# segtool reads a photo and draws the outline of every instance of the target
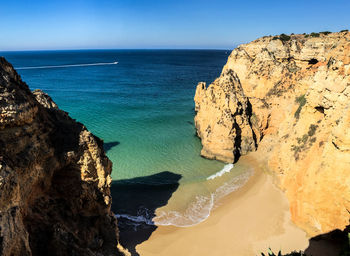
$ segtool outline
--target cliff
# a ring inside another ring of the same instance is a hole
[[[257,150],[254,155],[261,159],[276,176],[280,187],[284,190],[288,198],[293,221],[311,235],[325,233],[337,228],[342,229],[349,224],[350,214],[350,71],[350,32],[345,31],[337,33],[313,33],[309,35],[300,35],[264,37],[247,44],[241,45],[232,51],[220,76],[208,87],[203,83],[198,84],[195,97],[196,113],[195,122],[198,136],[202,139],[203,148],[201,152],[203,156],[228,162],[237,161],[240,155],[244,155]]]
[[[5,256],[28,255],[121,255],[118,249],[118,233],[116,220],[110,209],[111,205],[110,187],[111,179],[110,175],[112,164],[103,151],[103,142],[92,134],[81,124],[70,118],[67,113],[61,111],[48,95],[39,90],[32,93],[11,65],[4,58],[0,58],[0,254]]]

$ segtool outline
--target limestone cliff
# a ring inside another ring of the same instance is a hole
[[[202,142],[203,148],[201,153],[204,157],[230,162],[234,159],[238,159],[239,156],[248,152],[256,149],[256,138],[250,122],[251,112],[251,106],[248,98],[244,95],[242,87],[238,78],[234,71],[230,69],[224,71],[221,76],[217,79],[207,88],[205,83],[200,83],[197,87],[195,98],[197,114],[195,118],[195,123],[198,135],[202,138]]]
[[[344,31],[337,33],[315,33],[308,35],[300,35],[264,37],[247,44],[241,45],[232,51],[220,77],[207,88],[202,82],[198,84],[195,99],[197,113],[195,119],[197,131],[203,145],[202,155],[208,157],[231,162],[237,160],[237,152],[242,155],[257,149],[255,155],[262,159],[273,172],[277,175],[280,187],[285,191],[290,203],[290,208],[293,220],[312,236],[338,228],[342,229],[349,224],[350,213],[350,32]],[[242,109],[237,115],[236,107]],[[229,75],[230,81],[224,83]]]
[[[118,249],[118,233],[116,220],[110,209],[111,203],[110,189],[111,177],[111,163],[103,151],[103,142],[92,134],[81,124],[70,118],[67,113],[61,111],[48,95],[38,90],[32,93],[13,68],[4,58],[0,58],[0,254],[5,256],[32,255],[121,255]]]

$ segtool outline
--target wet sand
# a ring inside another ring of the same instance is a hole
[[[219,206],[213,210],[210,216],[203,222],[197,225],[189,227],[159,226],[148,239],[136,247],[137,252],[142,256],[160,255],[169,256],[175,255],[192,256],[204,256],[208,255],[231,256],[259,255],[270,248],[275,252],[281,251],[285,253],[295,250],[299,251],[305,249],[308,245],[308,238],[305,233],[291,222],[288,202],[283,192],[274,185],[272,176],[264,172],[252,158],[245,157],[239,160],[251,165],[254,165],[255,173],[243,187],[222,199]]]

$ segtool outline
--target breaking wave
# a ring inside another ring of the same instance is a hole
[[[143,209],[138,212],[137,216],[134,216],[126,214],[116,214],[117,218],[127,219],[130,223],[128,225],[138,226],[143,224],[148,225],[169,226],[171,225],[181,227],[187,227],[195,225],[202,222],[209,217],[211,211],[215,208],[216,204],[220,199],[238,189],[246,183],[253,173],[253,169],[245,171],[245,173],[235,177],[230,180],[225,182],[215,190],[215,192],[205,195],[196,195],[190,204],[186,208],[184,211],[173,211],[173,210],[157,212],[157,216],[154,216],[154,214],[150,213],[148,209]],[[234,165],[230,164],[224,167],[221,171],[209,177],[214,177],[206,180],[211,180],[222,175],[226,172],[229,172]]]
[[[231,171],[232,167],[233,169],[233,164],[228,164],[224,166],[223,169],[216,173],[208,177],[207,176],[207,180],[211,180],[221,176],[226,173]]]

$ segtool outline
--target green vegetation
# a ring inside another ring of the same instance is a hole
[[[267,92],[266,96],[274,96],[272,95],[282,96],[283,92],[283,91],[280,87],[280,86],[282,83],[282,81],[279,81],[273,85],[275,86],[273,87]]]
[[[305,39],[306,38],[311,37],[320,37],[320,33],[323,34],[327,35],[328,34],[332,32],[326,31],[324,32],[317,33],[313,32],[310,34],[304,34]]]
[[[321,35],[318,33],[312,32],[310,35],[310,37],[318,37]]]
[[[279,39],[283,42],[289,41],[291,38],[290,36],[285,34],[282,34],[278,36],[275,36],[271,39],[273,40],[277,40]]]
[[[281,34],[279,38],[280,38],[281,41],[288,41],[292,38],[291,37],[285,34]]]
[[[323,31],[318,33],[314,32],[313,32],[309,34],[305,33],[301,34],[304,35],[305,38],[312,37],[320,37],[321,33],[323,35],[327,35],[333,33],[330,31]],[[282,34],[278,36],[275,36],[271,39],[273,40],[277,40],[279,39],[284,42],[287,41],[289,41],[294,34],[295,33],[291,33],[291,36],[284,34]],[[339,32],[348,32],[348,30],[342,30]]]
[[[293,145],[291,146],[291,150],[295,152],[294,153],[295,160],[298,160],[299,158],[299,154],[303,151],[307,149],[312,146],[313,143],[316,142],[316,137],[314,137],[316,131],[318,127],[318,125],[311,124],[307,133],[308,134],[304,134],[301,138],[297,138],[298,145]]]
[[[303,33],[303,34],[305,38],[312,37],[320,37],[320,34],[325,35],[331,34],[333,32],[329,31],[324,31],[317,33],[313,32],[309,34]],[[348,30],[343,30],[340,32],[344,32]]]
[[[311,124],[309,128],[308,135],[308,136],[312,137],[315,133],[315,132],[318,127],[318,125]]]
[[[297,138],[298,144],[303,144],[303,146],[304,146],[308,139],[308,135],[306,134],[304,134],[301,138]]]
[[[305,95],[300,95],[302,96],[297,97],[295,101],[297,103],[299,103],[299,106],[297,110],[294,115],[296,119],[299,119],[300,114],[302,107],[306,104],[306,100]]]
[[[342,30],[339,32],[348,32],[350,30],[344,29],[346,30]]]
[[[278,254],[275,254],[271,249],[270,247],[268,250],[268,253],[267,254],[261,253],[261,256],[301,256],[305,255],[304,253],[300,251],[301,252],[295,252],[297,251],[291,252],[292,253],[282,255],[281,251],[278,252]]]

